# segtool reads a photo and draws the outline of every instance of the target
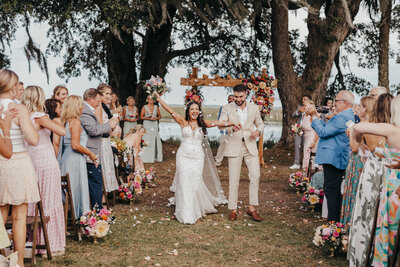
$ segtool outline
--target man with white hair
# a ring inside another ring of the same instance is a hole
[[[316,154],[315,163],[323,165],[324,173],[324,192],[327,199],[328,209],[328,221],[334,221],[338,222],[340,218],[342,199],[340,188],[343,176],[348,163],[350,152],[349,139],[345,132],[347,128],[346,124],[349,120],[354,122],[355,118],[352,108],[354,104],[354,96],[350,91],[342,90],[336,96],[334,104],[337,112],[329,121],[325,122],[317,117],[317,111],[314,105],[307,104],[306,113],[312,116],[312,127],[316,132],[320,138]]]
[[[388,93],[388,91],[385,87],[381,86],[377,86],[373,87],[370,91],[370,92],[369,96],[373,97],[376,101],[380,95],[386,93]]]

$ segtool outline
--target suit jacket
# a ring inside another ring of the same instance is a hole
[[[85,102],[83,112],[80,118],[82,126],[88,135],[88,140],[86,146],[89,150],[96,154],[98,158],[99,162],[101,162],[101,143],[102,135],[106,133],[110,132],[111,128],[108,122],[100,125],[93,111],[89,107]],[[88,156],[86,162],[93,163]]]
[[[225,129],[227,132],[227,143],[224,150],[224,156],[229,157],[235,157],[239,156],[242,142],[242,138],[244,138],[246,147],[251,155],[258,155],[257,144],[256,140],[250,136],[255,126],[262,133],[264,129],[264,125],[260,115],[259,107],[252,103],[247,103],[247,118],[245,123],[240,131],[233,132],[233,127],[225,127]],[[237,105],[233,102],[224,106],[223,107],[221,112],[220,121],[231,121],[236,123],[240,123],[241,121],[236,109]],[[224,127],[220,127],[222,130]]]
[[[302,115],[303,113],[298,110],[299,108],[298,106],[296,110],[296,112],[295,110],[292,114],[292,118],[296,118],[297,119],[296,122],[298,124],[300,124],[302,119]]]
[[[345,132],[346,128],[347,130],[346,122],[355,120],[354,114],[352,109],[348,109],[341,112],[333,117],[326,123],[319,119],[314,119],[311,126],[316,132],[320,138],[316,154],[315,162],[318,164],[330,164],[334,166],[339,169],[346,169],[349,160],[350,152],[349,139]]]

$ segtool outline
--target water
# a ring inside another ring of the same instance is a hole
[[[177,139],[181,139],[181,129],[180,125],[175,122],[161,122],[159,126],[159,134],[162,140],[166,140],[170,138]],[[279,140],[281,136],[282,131],[282,127],[280,123],[269,123],[265,125],[264,132],[264,141],[271,140],[269,139]],[[219,140],[220,134],[220,130],[216,127],[206,129],[210,140]]]

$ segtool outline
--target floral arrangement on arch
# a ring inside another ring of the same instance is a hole
[[[110,210],[102,209],[99,212],[96,205],[93,210],[85,212],[80,218],[79,225],[80,223],[80,229],[81,233],[87,236],[91,236],[97,238],[101,238],[105,236],[109,233],[111,223],[114,223],[115,218],[112,214]]]
[[[300,124],[296,124],[298,123],[294,124],[291,127],[292,133],[297,134],[300,136],[302,136],[304,133],[302,127],[301,128]]]
[[[337,222],[332,221],[318,227],[317,228],[313,240],[313,244],[318,247],[322,247],[324,246],[328,247],[331,253],[330,256],[334,256],[335,251],[337,252],[341,251],[346,252],[348,248],[348,234],[344,227],[344,224]]]
[[[149,80],[146,80],[144,87],[146,91],[149,95],[151,95],[155,92],[156,92],[161,96],[165,93],[169,91],[169,90],[166,85],[166,84],[161,77],[158,76],[154,77],[153,74]],[[153,100],[156,101],[156,97],[154,96],[152,96]]]
[[[261,117],[265,120],[267,114],[270,114],[275,99],[274,94],[273,88],[277,88],[277,81],[271,76],[264,75],[256,77],[252,76],[250,79],[244,79],[243,82],[251,91],[253,95],[251,100],[260,107]]]
[[[184,98],[185,105],[189,102],[193,101],[199,103],[200,105],[203,101],[203,96],[199,88],[193,85],[191,89],[187,89],[186,91],[185,100]]]
[[[313,211],[314,211],[315,208],[322,208],[324,193],[325,192],[321,189],[316,189],[310,186],[304,194],[303,199],[302,197],[302,202],[310,206]]]
[[[296,172],[289,175],[289,186],[296,189],[297,191],[297,193],[302,193],[306,191],[309,184],[309,178],[305,176],[306,175],[302,172]]]

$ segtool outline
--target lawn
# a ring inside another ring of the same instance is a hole
[[[56,257],[51,261],[39,259],[39,266],[236,266],[348,266],[344,256],[329,258],[327,252],[323,252],[312,244],[314,229],[324,222],[318,213],[301,210],[301,197],[289,189],[287,183],[289,172],[288,166],[292,163],[291,151],[286,151],[273,149],[265,151],[265,157],[268,167],[261,170],[259,211],[264,219],[261,223],[253,222],[246,214],[249,184],[246,167],[243,167],[239,198],[241,214],[236,222],[227,220],[229,213],[226,206],[219,207],[218,212],[201,219],[194,225],[183,225],[172,218],[174,207],[167,207],[168,199],[173,194],[168,191],[173,179],[175,168],[175,153],[178,148],[175,144],[163,143],[165,162],[153,164],[157,170],[157,186],[144,191],[133,206],[126,204],[119,204],[112,208],[117,218],[116,224],[112,226],[112,234],[95,244],[89,240],[76,241],[71,238],[67,239],[66,255]],[[219,169],[223,189],[227,192],[228,184],[228,171],[226,159]]]

